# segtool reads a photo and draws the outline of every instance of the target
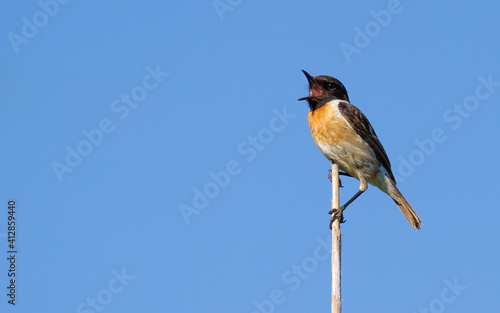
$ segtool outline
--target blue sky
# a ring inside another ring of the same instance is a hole
[[[342,2],[326,1],[229,1],[72,1],[40,0],[6,3],[0,21],[0,129],[3,149],[0,170],[3,180],[0,197],[0,278],[2,311],[33,312],[328,312],[330,305],[329,217],[331,186],[326,176],[330,165],[314,144],[307,122],[308,104],[295,100],[307,94],[307,81],[301,71],[334,76],[345,84],[351,100],[369,118],[390,158],[399,188],[423,220],[422,231],[415,232],[390,198],[373,186],[347,209],[342,227],[342,291],[344,312],[491,312],[497,305],[499,270],[498,179],[500,75],[499,4],[491,2],[373,1]],[[16,201],[16,306],[8,304],[9,269],[7,233],[8,200]],[[357,191],[358,181],[344,177],[341,203]]]

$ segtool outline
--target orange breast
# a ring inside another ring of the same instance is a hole
[[[308,121],[314,140],[319,147],[325,145],[335,146],[343,144],[349,135],[355,135],[352,129],[348,129],[345,119],[341,117],[335,105],[327,104],[314,111],[310,111],[308,114]]]
[[[373,150],[355,131],[348,123],[338,110],[338,102],[333,101],[317,109],[309,112],[308,117],[309,124],[315,143],[324,155],[331,161],[339,165],[340,169],[356,177],[364,176],[368,178],[376,173],[379,165]]]

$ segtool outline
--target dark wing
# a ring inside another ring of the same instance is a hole
[[[374,151],[380,163],[384,166],[392,180],[395,181],[391,168],[391,165],[387,155],[375,132],[370,123],[364,114],[358,108],[351,104],[342,100],[338,105],[339,111],[348,122],[351,126],[361,138],[367,142]]]

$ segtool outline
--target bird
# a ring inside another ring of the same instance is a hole
[[[350,103],[347,91],[343,84],[336,78],[327,75],[311,76],[307,71],[301,70],[307,78],[309,85],[309,95],[297,100],[307,100],[309,106],[308,121],[313,138],[317,146],[327,159],[338,165],[342,175],[351,176],[359,180],[359,190],[342,206],[329,212],[332,216],[330,223],[330,229],[334,220],[338,218],[343,223],[343,211],[368,188],[368,183],[377,187],[392,198],[413,228],[418,231],[423,223],[414,210],[396,186],[396,181],[392,171],[389,159],[372,126],[360,109]]]

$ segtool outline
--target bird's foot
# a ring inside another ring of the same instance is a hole
[[[332,181],[332,171],[333,170],[329,169],[328,179],[329,179],[331,183]],[[343,188],[341,187],[343,187],[340,177],[339,178],[339,187]]]
[[[332,229],[332,225],[335,220],[338,219],[340,223],[345,223],[345,221],[343,217],[343,212],[345,208],[343,205],[342,207],[341,207],[337,209],[333,209],[329,211],[329,214],[333,214],[332,215],[329,227]]]

